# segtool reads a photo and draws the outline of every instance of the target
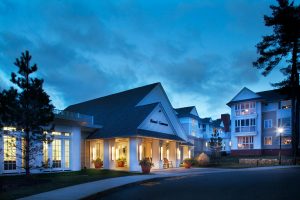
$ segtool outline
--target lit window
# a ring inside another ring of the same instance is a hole
[[[16,131],[16,128],[14,127],[3,127],[3,130],[6,131]]]
[[[281,143],[283,145],[287,145],[291,144],[291,140],[292,141],[290,136],[284,136],[283,138],[282,136]]]
[[[61,140],[59,140],[55,139],[54,141],[53,139],[52,146],[52,156],[53,168],[61,168]]]
[[[45,168],[49,167],[49,163],[48,148],[48,142],[44,141],[46,142],[43,142],[43,158],[44,166]]]
[[[238,149],[253,149],[253,136],[241,136],[243,137],[238,137]]]
[[[160,150],[160,160],[163,160],[163,147],[161,145]]]
[[[289,117],[285,118],[279,118],[278,121],[278,127],[284,127],[289,128],[291,125],[291,118]]]
[[[16,170],[16,139],[15,137],[7,136],[3,136],[4,142],[4,170]]]
[[[70,168],[70,141],[68,140],[63,141],[65,142],[65,147],[64,145],[65,151],[65,168]]]
[[[113,145],[111,148],[111,160],[114,161],[115,159],[115,147]]]
[[[264,137],[264,145],[272,145],[272,137],[270,136],[266,136],[268,137]]]
[[[61,135],[61,132],[52,132],[52,135]]]

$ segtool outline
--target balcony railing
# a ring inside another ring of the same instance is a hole
[[[90,125],[93,125],[94,123],[94,117],[90,115],[87,115],[74,112],[67,111],[55,109],[54,108],[53,112],[57,118],[66,119],[70,120],[81,121],[85,122]]]
[[[247,115],[256,114],[256,109],[254,108],[247,108],[249,109],[245,109],[235,110],[235,112],[236,116],[240,116]]]
[[[256,130],[256,126],[246,126],[244,127],[237,127],[235,128],[235,132],[255,132]]]

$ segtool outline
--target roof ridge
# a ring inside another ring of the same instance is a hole
[[[155,82],[157,83],[154,83],[146,85],[141,86],[127,90],[122,91],[115,93],[107,95],[92,99],[84,101],[74,104],[70,105],[66,108],[65,109],[69,108],[70,107],[75,106],[86,103],[99,100],[102,99],[116,95],[120,95],[120,94],[136,90],[152,86],[162,84],[159,82]]]

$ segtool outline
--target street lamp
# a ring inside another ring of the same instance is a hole
[[[279,132],[280,142],[279,157],[279,165],[281,165],[281,148],[282,134],[284,131],[285,130],[281,127],[280,126],[277,130],[278,134]]]

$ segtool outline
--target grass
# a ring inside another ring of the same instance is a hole
[[[0,192],[0,200],[9,199],[14,199],[35,194],[44,192],[60,188],[74,185],[89,182],[110,178],[123,176],[136,175],[141,173],[135,173],[123,171],[104,170],[89,169],[80,171],[72,172],[68,172],[37,174],[33,174],[28,177],[24,175],[0,176],[0,181],[2,188]]]

